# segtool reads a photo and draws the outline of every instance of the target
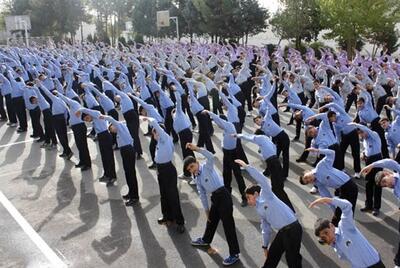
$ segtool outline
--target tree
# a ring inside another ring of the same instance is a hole
[[[245,38],[245,42],[247,45],[249,35],[255,35],[259,33],[264,31],[267,26],[267,21],[269,17],[269,12],[264,8],[262,8],[257,0],[241,0],[241,6],[242,18],[241,22],[243,30],[243,34]]]
[[[272,26],[272,31],[276,33],[281,39],[294,40],[295,46],[296,48],[300,48],[302,39],[308,42],[317,39],[319,33],[322,29],[321,20],[321,10],[316,0],[280,0],[284,7],[274,15],[270,22]]]
[[[383,32],[393,29],[395,23],[399,22],[400,17],[399,13],[400,7],[400,1],[396,0],[318,0],[325,20],[324,25],[329,31],[324,37],[340,40],[346,44],[347,51],[350,58],[353,54],[357,44],[360,40],[365,39],[377,44],[379,43]]]

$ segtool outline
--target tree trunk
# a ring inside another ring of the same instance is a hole
[[[295,40],[295,46],[297,50],[299,50],[301,46],[301,38],[297,36]]]

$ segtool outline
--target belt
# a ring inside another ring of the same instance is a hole
[[[281,228],[279,231],[280,232],[286,231],[299,224],[299,223],[297,220],[295,221],[294,222],[287,225]]]
[[[156,163],[157,167],[158,168],[162,168],[167,167],[173,164],[172,163],[170,160],[169,162],[158,164],[160,163]]]
[[[370,156],[368,156],[367,155],[366,160],[372,159],[370,158],[382,157],[382,154],[380,153],[376,154]]]
[[[121,147],[118,148],[121,150],[131,148],[132,148],[134,147],[130,144],[126,144],[128,145],[125,145]]]
[[[212,192],[212,194],[218,194],[224,192],[226,190],[225,186],[223,186],[219,188]]]
[[[279,158],[275,155],[272,156],[266,159],[266,161],[269,161],[274,160]]]

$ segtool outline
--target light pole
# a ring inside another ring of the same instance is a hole
[[[179,30],[178,17],[170,17],[170,19],[175,21],[176,25],[176,28],[177,40],[179,43]]]

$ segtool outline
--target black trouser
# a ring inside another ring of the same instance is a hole
[[[23,97],[15,97],[17,98],[12,98],[12,104],[17,117],[18,118],[19,126],[22,130],[26,130],[27,128],[27,122],[26,109]]]
[[[283,202],[290,208],[295,212],[294,207],[293,207],[287,194],[284,189],[284,179],[282,167],[279,160],[277,156],[273,156],[267,159],[266,160],[267,166],[265,172],[264,170],[264,174],[265,176],[269,170],[271,181],[271,187],[274,194]]]
[[[45,143],[49,144],[50,142],[50,140],[53,144],[57,144],[57,140],[54,127],[53,128],[53,123],[52,114],[50,110],[50,108],[49,108],[42,111],[43,114],[44,130]],[[85,135],[86,137],[86,132]]]
[[[329,146],[328,149],[335,151],[335,157],[333,165],[333,167],[339,170],[343,170],[344,168],[344,158],[343,153],[340,148],[339,144],[336,143]],[[321,155],[319,156],[320,160],[321,160],[323,156]]]
[[[129,190],[128,195],[130,199],[137,199],[139,198],[138,191],[138,184],[136,175],[135,164],[135,154],[134,147],[131,145],[125,145],[127,146],[122,146],[120,149],[121,159],[122,157],[123,167],[124,171],[127,185]]]
[[[380,261],[375,264],[371,266],[367,267],[368,268],[385,268],[385,265],[381,262],[383,261],[379,260]]]
[[[310,108],[311,108],[315,105],[316,101],[315,96],[315,91],[310,91],[310,93],[311,97],[310,102],[308,106]]]
[[[177,172],[175,167],[171,162],[161,164],[157,164],[157,177],[159,185],[160,195],[161,208],[162,214],[164,219],[171,221],[175,220],[178,225],[184,225],[184,218],[182,214],[181,207],[177,185]]]
[[[53,125],[59,141],[63,148],[63,152],[64,154],[68,154],[71,153],[71,150],[68,143],[67,129],[66,120],[64,116],[64,114],[59,114],[57,115],[53,115]]]
[[[302,119],[298,118],[299,119],[294,118],[295,122],[296,122],[295,133],[295,138],[299,139],[302,126]]]
[[[223,174],[224,184],[227,190],[231,193],[232,191],[231,183],[232,181],[232,172],[234,173],[239,190],[240,193],[242,198],[242,202],[246,200],[245,189],[246,187],[239,165],[233,161],[239,158],[239,156],[236,148],[232,150],[223,149]]]
[[[299,222],[297,221],[288,225],[279,230],[271,244],[269,251],[268,256],[264,264],[263,268],[277,267],[280,261],[282,255],[285,251],[285,256],[287,264],[289,268],[302,268],[302,257],[300,253],[302,234],[303,230]]]
[[[395,161],[400,164],[400,149],[396,155],[395,160]]]
[[[178,133],[179,138],[180,140],[180,144],[182,152],[182,158],[184,159],[188,156],[196,157],[195,156],[193,152],[193,151],[185,147],[187,143],[192,143],[193,137],[192,131],[188,128],[186,128]],[[189,171],[185,170],[183,170],[183,172],[186,177],[190,177],[191,175]]]
[[[352,204],[353,218],[354,216],[358,193],[358,188],[357,186],[352,179],[351,177],[350,180],[341,186],[338,190],[339,198],[347,200]],[[334,217],[332,219],[332,223],[336,226],[338,226],[338,224],[341,219],[342,212],[340,208],[337,207],[334,213]]]
[[[124,117],[126,122],[127,127],[134,141],[134,144],[135,152],[140,155],[143,154],[142,148],[139,136],[139,115],[132,109],[123,114]]]
[[[297,94],[300,99],[302,103],[302,105],[305,105],[307,103],[308,99],[305,95],[304,92],[301,92]]]
[[[378,115],[380,115],[383,108],[386,103],[386,100],[388,96],[385,93],[385,95],[378,98],[376,107],[376,111]],[[386,110],[386,115],[389,120],[391,120],[391,114],[390,110]]]
[[[210,94],[212,98],[212,102],[213,110],[212,108],[213,113],[218,114],[223,114],[223,110],[222,107],[219,97],[218,90],[214,88],[210,91]]]
[[[119,121],[119,115],[116,109],[111,109],[111,110],[107,112],[107,114],[117,121]],[[113,146],[115,143],[115,145],[117,144],[117,140],[116,138],[117,134],[115,133],[111,133],[113,140]]]
[[[90,109],[98,111],[102,113],[103,114],[104,114],[103,111],[102,107],[98,105],[99,106],[95,106],[91,108]],[[93,126],[90,132],[90,135],[96,135],[95,129]]]
[[[353,159],[353,165],[354,171],[358,173],[361,171],[360,156],[360,145],[357,130],[354,130],[346,134],[342,134],[341,138],[340,147],[344,159],[348,146],[352,147],[351,148],[351,152]]]
[[[219,221],[221,220],[223,225],[225,236],[229,247],[229,251],[230,255],[235,255],[240,253],[239,244],[237,239],[235,223],[233,216],[233,207],[232,198],[229,192],[225,187],[221,187],[212,193],[211,198],[211,206],[209,212],[209,216],[208,220],[206,224],[206,229],[203,236],[203,241],[209,244],[212,242],[215,233],[218,226]]]
[[[398,244],[398,249],[394,259],[394,262],[396,266],[400,266],[400,240]],[[398,226],[399,233],[400,235],[400,218],[399,220],[399,228]]]
[[[100,133],[97,133],[98,142],[100,151],[101,158],[103,166],[104,172],[104,176],[108,177],[109,178],[116,178],[115,163],[114,156],[114,152],[112,146],[112,136],[107,130]]]
[[[240,85],[240,87],[243,93],[244,97],[244,101],[247,102],[248,111],[252,111],[253,110],[252,103],[252,96],[251,92],[252,86],[252,80],[249,79]],[[245,107],[244,105],[243,108]]]
[[[289,155],[290,141],[288,136],[284,130],[282,130],[278,135],[272,138],[273,143],[276,144],[277,150],[277,157],[279,158],[282,151],[282,160],[283,158],[282,165],[283,175],[284,177],[288,177],[289,167]]]
[[[87,130],[85,123],[81,123],[73,125],[72,124],[71,128],[73,132],[75,143],[79,153],[79,161],[78,165],[81,165],[89,167],[91,166],[91,159],[88,147],[86,134]]]
[[[169,136],[170,135],[172,134],[173,140],[175,143],[179,139],[177,134],[173,128],[173,125],[172,110],[175,108],[172,106],[166,109],[166,113],[164,117],[165,119],[164,123],[165,125],[165,130]]]
[[[153,163],[155,163],[155,155],[157,143],[157,140],[154,139],[154,135],[151,135],[151,139],[149,145],[149,149],[151,158]],[[150,128],[150,131],[152,131],[152,128]]]
[[[198,99],[199,103],[203,106],[205,110],[210,110],[210,105],[209,101],[208,96],[204,96],[199,98]]]
[[[310,152],[305,150],[311,147],[312,140],[313,138],[309,136],[306,135],[306,128],[304,133],[305,139],[305,148],[303,152],[299,158],[299,159],[304,160],[306,160],[308,157],[309,153]],[[309,127],[310,125],[313,126],[318,127],[320,122],[319,120],[313,120],[313,121],[309,123]]]
[[[243,108],[244,106],[245,108],[245,99],[244,95],[242,91],[237,92],[234,96],[241,104]]]
[[[11,96],[11,94],[6,94],[5,96],[5,100],[7,111],[8,118],[10,123],[17,123],[17,119],[14,107],[13,106],[13,102]]]
[[[389,153],[388,148],[387,141],[385,137],[385,132],[384,130],[379,123],[380,119],[380,117],[377,117],[371,122],[370,127],[373,131],[377,132],[381,140],[381,147],[382,157],[385,158],[389,158]]]
[[[6,112],[4,106],[4,99],[2,94],[0,92],[0,118],[5,119],[7,118]]]
[[[188,95],[184,94],[182,95],[181,96],[182,106],[182,110],[188,115],[193,127],[197,125],[195,120],[194,117],[193,113],[191,111],[190,106],[188,102]]]
[[[347,95],[347,98],[345,107],[345,111],[348,112],[350,109],[352,104],[354,103],[356,107],[357,98],[358,98],[357,94],[356,94],[353,92],[351,92],[351,93]]]
[[[29,111],[30,116],[33,130],[33,136],[41,138],[44,138],[44,134],[43,129],[40,122],[41,112],[39,107],[37,107],[34,109]]]
[[[374,208],[375,209],[380,209],[381,205],[381,202],[382,188],[375,183],[375,176],[378,172],[382,170],[382,168],[373,168],[366,176],[365,178],[367,182],[366,183],[366,196],[365,207],[370,209]],[[381,154],[378,154],[367,157],[366,164],[367,165],[368,165],[374,162],[382,159],[382,155]]]
[[[211,152],[211,153],[215,153],[211,139],[211,130],[209,127],[211,123],[211,121],[209,117],[209,115],[198,112],[196,115],[199,125],[199,135],[198,139],[197,146],[202,147],[205,145],[207,150]]]
[[[277,112],[273,114],[272,113],[271,117],[274,122],[279,126],[280,126],[280,120],[279,113]]]

